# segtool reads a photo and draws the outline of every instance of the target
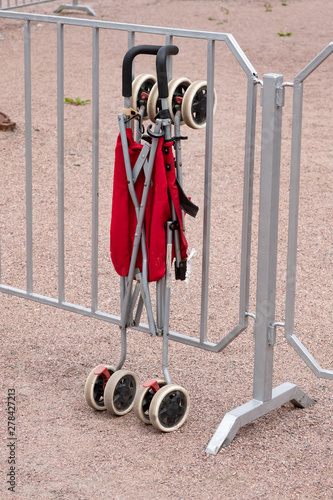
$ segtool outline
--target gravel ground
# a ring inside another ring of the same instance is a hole
[[[243,334],[218,355],[173,342],[170,346],[170,368],[173,381],[187,388],[191,398],[191,412],[185,425],[175,433],[163,434],[140,422],[132,412],[120,419],[91,409],[85,403],[83,393],[85,379],[93,367],[102,363],[117,363],[120,353],[120,336],[118,327],[1,293],[2,326],[1,373],[1,498],[90,499],[105,495],[113,499],[180,499],[333,498],[332,421],[332,381],[316,378],[283,338],[283,331],[278,328],[274,364],[274,387],[286,381],[299,385],[317,404],[302,410],[287,404],[241,429],[231,444],[214,457],[204,451],[225,413],[252,399],[253,359],[253,322]],[[102,20],[232,33],[260,76],[271,72],[284,74],[284,81],[289,81],[332,41],[333,3],[329,0],[289,0],[287,7],[277,0],[272,0],[272,12],[268,12],[263,0],[186,1],[134,0],[130,2],[90,0],[89,4]],[[332,201],[332,64],[332,56],[308,78],[304,86],[304,105],[297,288],[296,333],[323,368],[332,369],[333,206]],[[237,323],[238,311],[246,77],[224,44],[216,44],[216,89],[219,102],[214,122],[213,197],[210,294],[208,341],[217,342]],[[56,96],[56,26],[32,22],[32,102],[34,241],[34,291],[53,297],[57,297]],[[0,18],[0,108],[18,125],[14,131],[0,132],[1,178],[1,277],[4,284],[25,289],[25,185],[23,47],[23,24],[19,21]],[[65,106],[65,204],[66,300],[89,307],[90,267],[91,104],[82,107]],[[127,34],[100,32],[100,205],[99,306],[102,311],[119,314],[118,280],[109,260],[109,232],[114,149],[117,132],[117,113],[121,111],[121,61],[126,50]],[[200,302],[204,145],[205,132],[182,128],[189,139],[183,146],[184,182],[186,190],[200,209],[198,220],[186,222],[189,245],[197,250],[189,284],[173,283],[170,329],[197,337],[200,321]],[[65,97],[91,99],[91,30],[70,27],[65,29]],[[292,90],[287,87],[282,136],[281,183],[276,321],[284,319]],[[137,332],[129,332],[126,368],[133,370],[141,381],[161,375],[161,341]],[[206,78],[206,44],[198,41],[175,40],[181,51],[174,60],[173,74],[194,80]],[[250,311],[255,312],[260,146],[260,106],[258,102]],[[8,491],[9,456],[6,400],[9,389],[16,389],[16,493]],[[36,13],[52,15],[56,2],[24,9]],[[155,71],[149,58],[143,58],[136,64],[136,73]],[[137,36],[137,43],[163,43],[161,37]],[[278,32],[291,33],[289,37],[278,36]],[[70,13],[83,19],[84,13]]]

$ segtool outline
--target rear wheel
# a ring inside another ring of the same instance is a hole
[[[185,422],[189,413],[190,405],[189,395],[185,389],[178,385],[171,384],[163,387],[155,394],[151,402],[149,410],[149,418],[154,427],[159,430],[165,432],[171,432],[176,430],[182,426]]]

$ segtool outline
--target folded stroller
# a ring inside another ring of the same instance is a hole
[[[184,232],[184,211],[195,218],[198,208],[186,196],[182,188],[181,161],[181,140],[186,139],[179,134],[182,121],[181,109],[183,98],[191,83],[188,79],[174,79],[168,86],[167,69],[167,57],[178,54],[178,46],[140,46],[132,47],[125,55],[123,63],[123,86],[124,108],[118,119],[120,132],[116,143],[110,242],[111,259],[115,269],[121,278],[121,359],[116,367],[105,365],[95,368],[88,376],[85,387],[85,396],[88,404],[98,410],[106,409],[114,415],[124,415],[132,409],[141,421],[165,432],[176,430],[185,422],[189,412],[190,402],[187,391],[180,386],[172,383],[168,367],[168,343],[171,275],[174,262],[176,280],[185,280],[188,244]],[[122,369],[126,356],[126,339],[128,327],[139,327],[144,306],[146,311],[151,336],[163,336],[162,364],[164,379],[149,379],[141,387],[134,372]],[[132,84],[132,66],[134,58],[140,54],[156,55],[156,67],[157,79],[151,75],[139,75]],[[195,93],[197,102],[193,97],[187,106],[194,128],[201,128],[203,86],[197,85]],[[156,282],[156,319],[153,312],[149,287],[149,282]],[[149,116],[154,125],[150,123],[144,136],[142,121]],[[135,120],[137,124],[135,141],[132,127]],[[174,122],[174,135],[170,132]]]

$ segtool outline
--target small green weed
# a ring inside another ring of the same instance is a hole
[[[266,12],[272,12],[272,4],[270,3],[265,3],[264,5]]]
[[[282,32],[278,32],[278,35],[281,37],[289,37],[293,34],[290,32],[285,33],[281,31]]]
[[[288,4],[286,0],[282,0],[282,6],[288,6]]]
[[[87,104],[87,103],[91,102],[90,99],[84,100],[83,100],[79,97],[75,98],[77,99],[67,98],[65,98],[65,103],[71,104],[76,106],[83,105]]]

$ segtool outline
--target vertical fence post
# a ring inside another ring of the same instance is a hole
[[[262,127],[259,220],[256,317],[254,332],[255,338],[255,352],[253,394],[252,400],[226,414],[206,448],[206,452],[211,454],[216,455],[220,448],[230,443],[240,428],[256,419],[290,401],[296,406],[303,407],[308,406],[314,402],[297,386],[287,382],[273,389],[272,385],[273,365],[273,348],[275,341],[275,306],[278,230],[279,198],[281,144],[282,109],[283,99],[279,98],[283,79],[282,75],[272,74],[266,74],[263,80],[262,105]]]
[[[33,293],[33,256],[32,219],[32,143],[31,120],[31,28],[30,21],[26,20],[24,26],[24,62],[25,84],[25,148],[26,170],[26,242],[27,274],[27,293]]]
[[[99,213],[99,131],[99,28],[93,28],[92,33],[92,254],[91,299],[91,308],[94,313],[98,308],[98,241],[99,227],[98,223]]]
[[[64,285],[65,287],[64,269],[65,265],[64,258],[65,251],[64,244],[64,25],[60,22],[57,26],[57,126],[58,136],[57,140],[58,148],[58,299],[61,304],[65,299]]]
[[[252,76],[248,76],[247,93],[246,123],[245,144],[244,169],[243,199],[242,236],[240,286],[239,315],[239,326],[248,327],[248,317],[245,312],[248,312],[249,302],[251,251],[252,221],[253,199],[254,156],[255,152],[256,116],[257,94],[257,85]]]
[[[212,174],[213,140],[213,115],[214,93],[214,74],[215,52],[215,40],[208,40],[207,57],[207,116],[206,129],[205,152],[205,171],[204,194],[203,234],[202,263],[202,282],[201,305],[200,342],[203,343],[207,341],[208,298],[209,272],[210,240],[211,197]]]
[[[259,214],[259,229],[257,277],[256,319],[254,328],[255,344],[255,352],[253,398],[260,401],[266,401],[272,398],[272,379],[274,339],[269,339],[269,331],[275,320],[276,271],[277,261],[278,220],[279,204],[280,167],[281,145],[282,107],[277,105],[277,88],[282,86],[283,79],[282,75],[268,74],[263,78],[262,99],[262,132],[261,155],[260,191]]]

